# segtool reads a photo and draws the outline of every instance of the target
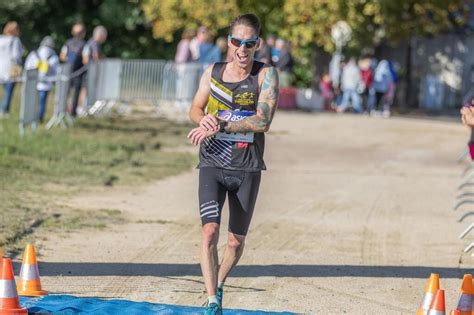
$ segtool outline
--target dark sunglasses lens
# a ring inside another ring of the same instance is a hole
[[[246,42],[245,45],[246,48],[252,48],[256,46],[257,42],[258,41],[248,41],[250,42]]]
[[[239,47],[240,47],[241,43],[241,42],[240,40],[235,38],[231,38],[231,42],[234,46]]]

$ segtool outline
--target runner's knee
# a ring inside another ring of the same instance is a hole
[[[227,244],[227,246],[231,249],[235,251],[238,251],[242,249],[245,243],[245,237],[243,236],[238,236],[234,234],[230,233],[229,234]]]
[[[213,245],[217,244],[219,233],[219,225],[215,223],[208,223],[203,226],[202,231],[202,239],[203,243],[209,245]]]

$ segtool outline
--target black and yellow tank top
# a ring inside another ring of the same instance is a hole
[[[266,168],[263,158],[264,152],[265,138],[264,133],[231,134],[221,132],[213,137],[205,140],[200,147],[200,159],[199,168],[206,167],[214,167],[233,170],[251,171],[256,171],[265,170]],[[223,82],[222,77],[227,63],[217,63],[213,66],[211,78],[211,90],[206,109],[207,113],[210,113],[216,116],[227,115],[230,120],[238,120],[246,117],[255,114],[259,95],[258,73],[264,68],[264,63],[254,61],[251,72],[247,78],[239,82]]]

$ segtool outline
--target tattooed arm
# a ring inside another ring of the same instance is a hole
[[[279,88],[278,75],[276,69],[273,67],[269,67],[262,70],[264,78],[259,96],[255,115],[236,122],[229,122],[225,128],[225,131],[230,132],[237,132],[241,133],[250,132],[264,132],[268,131],[274,115],[278,102]]]

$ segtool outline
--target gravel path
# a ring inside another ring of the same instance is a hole
[[[462,274],[473,265],[473,258],[461,254],[463,249],[472,239],[461,241],[456,239],[471,218],[459,224],[458,219],[469,210],[469,203],[453,211],[457,195],[469,190],[457,191],[463,166],[454,163],[467,138],[467,132],[457,123],[397,118],[387,120],[347,115],[289,113],[279,112],[267,137],[266,160],[269,170],[264,173],[260,194],[243,258],[228,282],[225,297],[225,307],[249,309],[280,310],[324,314],[413,314],[421,301],[424,284],[430,272],[441,272],[441,284],[446,290],[447,305],[450,309],[456,301]],[[142,187],[104,189],[95,193],[78,197],[66,203],[92,209],[108,208],[122,210],[129,223],[109,227],[103,230],[84,230],[68,235],[50,235],[42,244],[41,267],[43,286],[52,292],[85,296],[108,297],[182,305],[201,305],[205,298],[198,260],[200,235],[200,226],[197,205],[197,169],[190,172]],[[225,245],[225,226],[221,234],[220,250]],[[225,207],[224,225],[228,217]]]

